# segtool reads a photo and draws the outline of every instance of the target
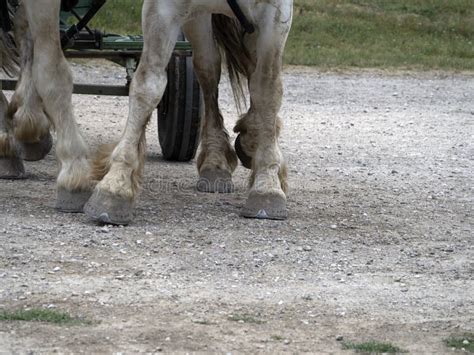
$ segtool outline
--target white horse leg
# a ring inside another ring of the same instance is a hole
[[[278,113],[280,109],[283,91],[281,77],[282,57],[284,47],[291,23],[291,5],[287,9],[263,5],[258,20],[259,30],[255,48],[250,52],[256,54],[256,70],[250,75],[249,88],[251,99],[251,107],[248,114],[236,127],[241,133],[241,141],[247,149],[247,154],[252,157],[252,172],[249,196],[242,212],[243,217],[258,218],[281,219],[287,218],[286,197],[285,193],[287,188],[286,177],[287,173],[285,161],[278,144],[279,122]]]
[[[201,148],[197,163],[200,178],[197,184],[197,190],[205,192],[233,192],[232,174],[237,165],[237,157],[230,143],[228,134],[224,127],[223,118],[218,106],[218,88],[221,72],[221,57],[213,36],[212,29],[211,15],[206,15],[192,21],[187,22],[183,29],[193,48],[193,62],[195,71],[202,89],[204,100],[204,114],[201,133]]]
[[[143,13],[144,48],[140,62],[131,84],[129,103],[129,114],[126,126],[120,141],[111,154],[108,164],[109,171],[97,185],[91,198],[86,205],[84,211],[92,219],[99,222],[123,225],[127,224],[133,219],[133,210],[140,183],[144,163],[145,145],[145,127],[152,113],[156,108],[161,99],[167,84],[166,68],[175,45],[179,30],[181,20],[178,15],[175,2],[159,2],[152,0],[148,0],[144,2]]]
[[[18,48],[19,46],[21,71],[17,86],[9,107],[9,117],[13,120],[12,125],[14,134],[20,150],[23,160],[33,161],[40,160],[49,153],[52,147],[52,138],[49,131],[50,125],[49,121],[44,112],[42,102],[31,79],[33,66],[33,42],[29,28],[24,6],[26,5],[22,2],[15,16],[15,37]]]
[[[71,73],[67,62],[63,54],[60,43],[58,27],[59,19],[60,1],[54,0],[36,0],[25,2],[26,13],[34,45],[33,76],[34,85],[43,103],[47,114],[57,133],[57,144],[56,151],[60,166],[60,170],[57,181],[57,201],[56,206],[59,210],[67,212],[80,212],[90,195],[91,188],[89,163],[87,159],[88,149],[80,133],[74,118],[71,99],[73,86]]]

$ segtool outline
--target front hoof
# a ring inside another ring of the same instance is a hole
[[[101,224],[123,225],[127,225],[133,220],[133,200],[126,199],[112,194],[100,191],[96,189],[84,208],[84,213],[92,220]]]
[[[68,213],[82,213],[85,204],[91,196],[91,191],[70,191],[64,188],[60,187],[57,191],[57,196],[55,208],[61,212]]]
[[[216,193],[232,193],[234,190],[234,186],[231,174],[227,171],[219,169],[205,169],[200,173],[200,177],[198,181],[196,186],[197,190],[201,192]]]
[[[17,157],[12,157],[8,158],[4,157],[0,159],[0,179],[8,179],[12,180],[19,179],[25,179],[26,175],[23,164],[22,160]]]
[[[286,198],[279,194],[263,194],[255,192],[251,192],[241,212],[241,216],[248,218],[280,220],[284,220],[288,218],[288,212],[286,204]]]
[[[239,134],[236,139],[234,145],[236,153],[243,166],[248,169],[252,169],[252,157],[249,156],[243,149],[241,142],[241,135]]]
[[[53,144],[53,140],[51,135],[49,132],[41,138],[39,142],[31,143],[22,142],[18,142],[18,146],[21,153],[22,159],[28,161],[37,161],[41,160],[51,151]]]

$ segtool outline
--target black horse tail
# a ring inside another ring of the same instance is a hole
[[[12,35],[13,27],[12,16],[13,18],[13,10],[8,3],[8,0],[0,0],[0,68],[9,76],[13,76],[18,73],[19,63],[19,55]]]
[[[247,33],[238,20],[230,18],[224,15],[214,14],[212,18],[213,33],[219,48],[227,65],[228,72],[235,100],[239,113],[242,112],[242,107],[245,106],[245,99],[243,86],[246,82],[250,75],[252,70],[256,65],[253,60],[248,49],[244,43],[244,37]]]

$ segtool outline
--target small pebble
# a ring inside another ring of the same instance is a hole
[[[339,336],[336,336],[336,341],[341,341],[345,338],[341,335],[337,335]]]

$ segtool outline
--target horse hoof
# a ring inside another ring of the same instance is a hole
[[[234,185],[232,181],[232,177],[230,173],[226,171],[219,169],[205,169],[200,173],[200,177],[198,181],[196,186],[197,190],[201,192],[216,193],[232,193],[234,190]]]
[[[18,142],[18,146],[21,153],[22,158],[26,161],[37,161],[41,160],[50,152],[53,145],[53,140],[51,135],[49,132],[41,138],[39,142],[31,143],[22,142]]]
[[[85,204],[91,196],[91,191],[70,191],[63,188],[58,188],[57,192],[57,196],[55,208],[61,212],[68,213],[82,213]]]
[[[19,179],[25,179],[26,175],[23,163],[21,159],[17,157],[12,157],[8,158],[4,157],[0,159],[0,179],[8,179],[12,180]]]
[[[236,153],[243,166],[248,169],[252,169],[252,157],[251,157],[245,153],[242,147],[241,142],[241,135],[239,134],[236,139],[234,145]]]
[[[123,225],[127,225],[133,220],[133,201],[108,193],[106,193],[96,189],[84,207],[84,213],[91,219],[96,222],[102,224]]]
[[[284,220],[288,218],[288,212],[286,204],[286,199],[284,196],[277,194],[263,194],[255,192],[251,192],[241,212],[241,216],[248,218],[280,220]]]

